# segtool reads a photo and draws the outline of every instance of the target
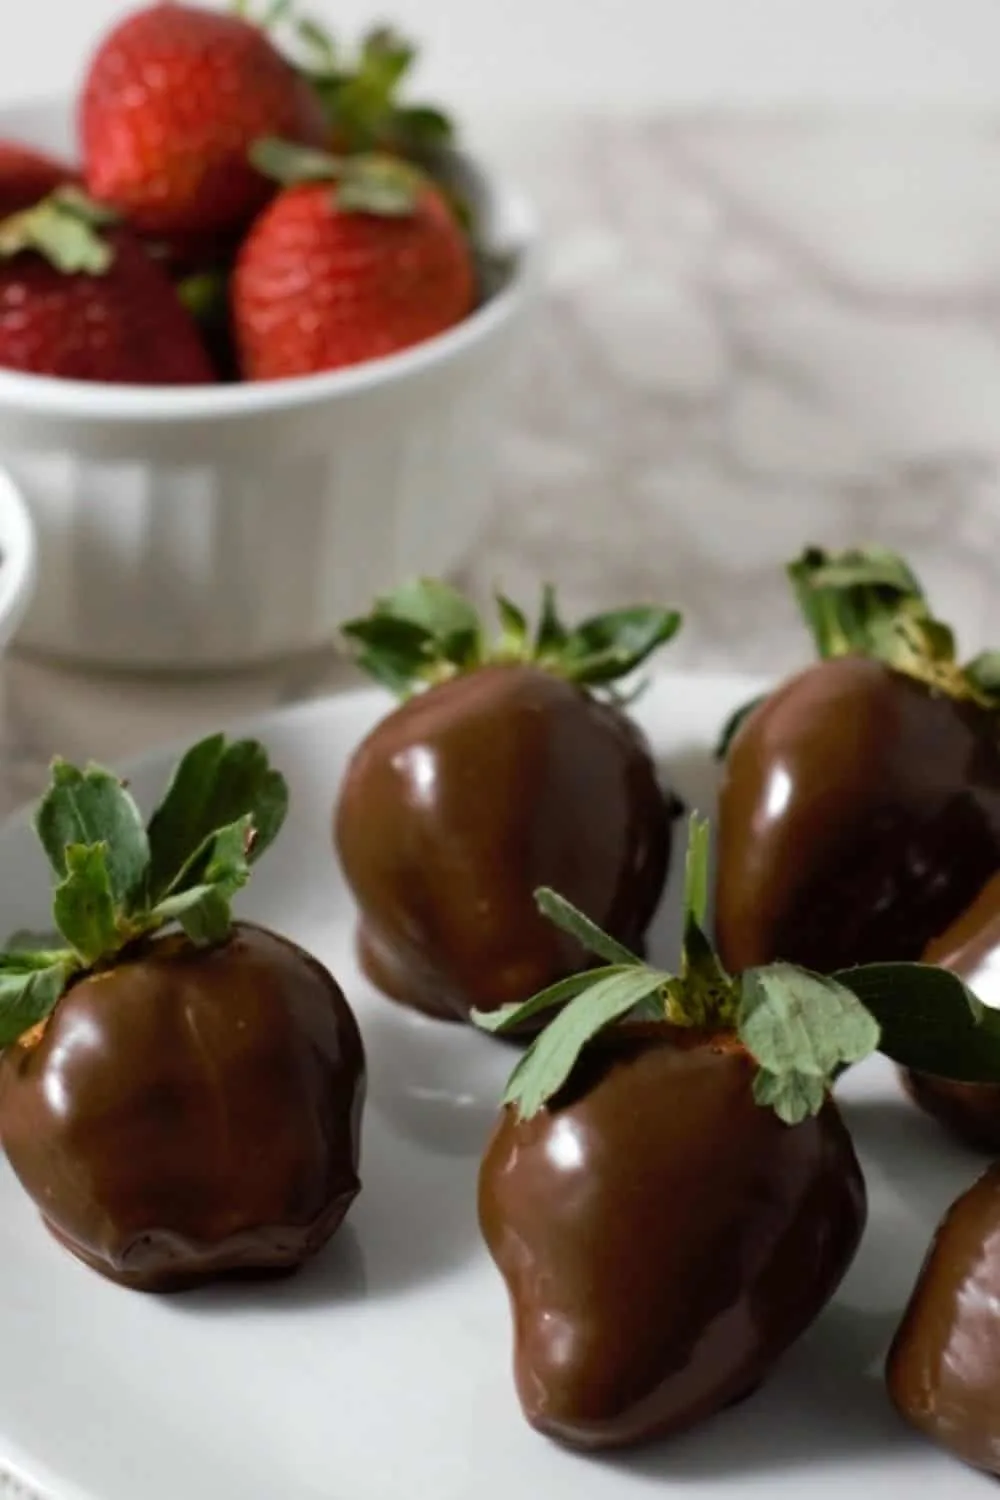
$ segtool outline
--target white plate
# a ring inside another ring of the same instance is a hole
[[[294,803],[284,838],[261,866],[242,909],[314,950],[340,976],[362,1019],[372,1075],[362,1163],[364,1190],[347,1224],[325,1254],[293,1281],[261,1287],[212,1289],[160,1300],[119,1289],[86,1270],[50,1240],[7,1168],[0,1169],[0,1457],[13,1474],[53,1500],[327,1500],[624,1500],[689,1487],[703,1500],[773,1496],[854,1499],[890,1482],[927,1500],[995,1494],[995,1486],[911,1435],[890,1410],[881,1382],[881,1360],[939,1214],[981,1167],[979,1159],[947,1145],[929,1122],[901,1100],[890,1068],[877,1059],[849,1076],[841,1091],[868,1177],[872,1218],[860,1255],[834,1303],[757,1396],[680,1440],[615,1458],[583,1458],[554,1447],[523,1424],[513,1393],[507,1298],[477,1234],[474,1200],[477,1161],[511,1057],[508,1049],[469,1030],[420,1020],[378,998],[359,980],[351,954],[352,911],[328,842],[331,803],[348,752],[386,704],[374,693],[304,707],[252,723],[290,779]],[[760,686],[744,679],[663,677],[637,710],[684,797],[706,807],[714,779],[707,748],[726,713]],[[48,907],[45,871],[23,815],[0,831],[0,931],[40,924]],[[161,752],[134,770],[133,785],[146,806],[161,787],[170,757]],[[675,923],[667,919],[657,931],[655,949],[664,958],[674,946]]]

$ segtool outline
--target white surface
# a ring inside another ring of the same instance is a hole
[[[425,84],[474,116],[483,109],[571,103],[615,108],[667,104],[674,101],[739,100],[956,97],[992,103],[996,95],[996,58],[1000,45],[1000,12],[994,0],[712,0],[512,0],[394,0],[379,7],[370,0],[312,0],[305,8],[326,17],[338,32],[349,35],[382,16],[398,21],[423,41],[426,51]],[[0,97],[23,98],[70,85],[100,31],[136,5],[122,0],[39,0],[15,7],[12,0],[0,23]]]
[[[502,288],[457,328],[394,357],[307,379],[242,385],[154,390],[47,379],[0,371],[0,455],[22,485],[39,528],[40,586],[22,634],[26,644],[68,658],[117,666],[170,667],[241,665],[326,645],[342,619],[365,610],[372,596],[409,574],[448,572],[465,560],[488,503],[508,359],[532,278],[534,230],[530,210],[518,196],[476,174],[484,242],[490,251],[511,258],[511,272]],[[47,145],[66,133],[64,109],[0,111],[0,130]]]
[[[36,582],[37,550],[35,527],[21,493],[9,475],[0,470],[0,650],[7,645],[16,632],[29,605]]]
[[[97,1277],[52,1243],[6,1168],[0,1169],[0,1293],[0,1459],[53,1500],[483,1500],[535,1495],[548,1500],[629,1500],[692,1488],[701,1500],[853,1500],[891,1483],[923,1500],[985,1500],[996,1488],[912,1436],[893,1415],[880,1381],[880,1362],[939,1214],[982,1164],[949,1144],[900,1096],[890,1069],[877,1060],[847,1077],[841,1090],[869,1182],[872,1217],[858,1258],[837,1297],[765,1387],[748,1401],[680,1440],[620,1457],[590,1460],[564,1452],[531,1432],[519,1416],[510,1375],[510,1334],[505,1294],[477,1236],[474,1195],[477,1162],[512,1055],[509,1049],[468,1029],[422,1021],[374,995],[357,976],[352,957],[352,914],[328,844],[329,812],[347,754],[386,702],[366,693],[312,705],[253,724],[291,780],[292,810],[285,837],[263,863],[241,909],[311,947],[339,975],[359,1014],[369,1056],[371,1091],[365,1122],[361,1198],[329,1250],[293,1281],[156,1299],[121,1290]],[[658,679],[638,711],[675,783],[691,805],[710,806],[713,774],[705,749],[726,713],[760,685],[747,679]],[[44,923],[48,903],[42,861],[22,816],[0,832],[0,931]],[[132,786],[147,807],[164,780],[167,758],[159,754],[134,773]],[[653,944],[662,961],[674,953],[677,879]]]

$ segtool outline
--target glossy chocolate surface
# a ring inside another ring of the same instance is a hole
[[[622,1028],[593,1045],[557,1106],[522,1122],[505,1109],[480,1167],[479,1209],[482,1232],[510,1293],[514,1324],[516,1386],[527,1420],[555,1439],[586,1448],[622,1446],[686,1428],[750,1392],[826,1304],[854,1256],[867,1215],[864,1183],[846,1128],[832,1102],[817,1117],[791,1129],[751,1100],[753,1065],[742,1051],[677,1045],[672,1027]]]
[[[919,958],[928,942],[947,928],[1000,867],[1000,745],[983,710],[932,693],[921,684],[866,658],[848,657],[820,662],[783,685],[743,723],[728,752],[720,795],[716,931],[722,958],[733,972],[781,958],[824,971],[859,963]]]
[[[669,857],[673,811],[660,789],[646,744],[626,716],[546,672],[524,666],[491,666],[450,681],[410,700],[382,721],[356,751],[340,792],[335,822],[336,849],[360,911],[359,946],[365,972],[384,992],[434,1016],[464,1020],[472,1007],[488,1010],[528,996],[589,962],[582,948],[538,914],[532,894],[538,886],[551,885],[622,942],[638,948],[663,891]]]
[[[293,1269],[333,1234],[359,1190],[358,1159],[365,1072],[361,1038],[349,1005],[326,969],[294,945],[260,928],[237,926],[226,945],[199,952],[177,937],[154,940],[141,955],[75,985],[62,999],[39,1041],[10,1046],[0,1058],[0,1138],[13,1168],[54,1234],[91,1267],[132,1288],[161,1291],[226,1274]]]
[[[996,876],[985,886],[971,906],[939,937],[928,946],[923,959],[959,974],[977,996],[990,1006],[1000,1007],[1000,876]],[[954,1135],[975,1148],[996,1154],[1000,1153],[1000,1085],[958,1082],[900,1069],[901,1080],[910,1097]]]
[[[1000,1475],[1000,1166],[994,1166],[952,1206],[937,1232],[889,1355],[886,1375],[889,1394],[903,1418],[970,1465]]]

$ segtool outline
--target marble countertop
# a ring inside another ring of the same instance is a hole
[[[592,117],[498,126],[486,134],[486,148],[539,201],[548,243],[547,286],[513,391],[491,522],[469,564],[466,581],[480,595],[500,581],[508,593],[531,600],[544,577],[558,582],[568,614],[643,598],[678,603],[688,619],[669,655],[673,666],[781,671],[802,659],[806,646],[781,580],[780,565],[808,540],[839,546],[874,539],[906,551],[970,652],[1000,640],[997,555],[1000,538],[1000,119],[965,113]],[[231,679],[141,681],[68,672],[15,656],[7,664],[0,802],[5,809],[37,791],[52,753],[114,760],[269,707],[340,687],[353,678],[331,657]]]

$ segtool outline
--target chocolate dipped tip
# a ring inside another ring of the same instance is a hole
[[[910,1425],[966,1463],[1000,1477],[1000,1408],[996,1402],[1000,1379],[1000,1264],[996,1252],[1000,1228],[1000,1167],[992,1167],[950,1207],[935,1235],[886,1362],[887,1390],[898,1412]]]

